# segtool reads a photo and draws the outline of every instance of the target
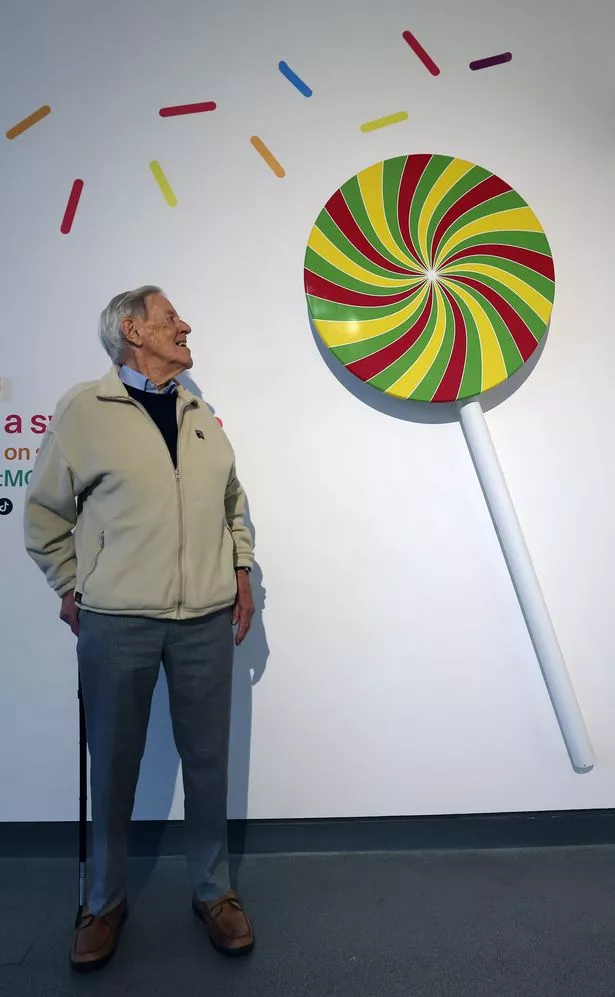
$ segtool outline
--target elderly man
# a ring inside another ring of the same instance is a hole
[[[173,731],[183,771],[188,864],[193,886],[193,908],[205,924],[213,946],[226,955],[249,953],[254,945],[252,926],[230,886],[226,842],[227,773],[233,644],[244,640],[254,613],[249,574],[253,561],[252,536],[243,521],[245,496],[235,472],[234,455],[227,438],[205,404],[177,383],[177,375],[193,366],[187,338],[191,330],[158,287],[146,286],[115,296],[100,316],[100,339],[115,366],[98,382],[81,383],[62,397],[43,442],[30,481],[25,504],[26,548],[61,599],[60,617],[75,633],[91,763],[93,842],[90,895],[79,920],[70,955],[75,970],[97,969],[112,957],[126,912],[127,836],[153,695],[161,661],[167,675]]]

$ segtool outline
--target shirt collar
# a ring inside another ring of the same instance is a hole
[[[160,389],[148,378],[144,375],[125,365],[121,365],[118,372],[120,379],[124,384],[148,393],[163,394],[173,394],[177,392],[177,385],[175,381],[170,381],[167,385]]]

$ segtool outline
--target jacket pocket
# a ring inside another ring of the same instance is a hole
[[[98,533],[98,547],[91,567],[88,572],[84,576],[81,585],[82,593],[85,594],[86,586],[92,577],[98,565],[100,557],[104,548],[105,542],[105,531],[103,530]]]

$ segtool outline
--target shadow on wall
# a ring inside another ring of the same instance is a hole
[[[263,619],[266,595],[261,568],[255,563],[251,576],[252,588],[256,612],[250,632],[243,645],[236,649],[233,678],[233,697],[230,744],[228,812],[231,819],[240,820],[247,818],[250,766],[252,715],[252,690],[265,673],[269,652]],[[135,804],[134,818],[138,819],[144,813],[158,821],[167,821],[171,811],[179,768],[179,760],[174,742],[170,717],[168,691],[164,669],[161,670],[153,700],[146,747],[141,769]],[[134,884],[139,893],[151,876],[164,837],[164,824],[155,825],[157,834],[148,835],[152,853],[150,862],[140,863],[138,882]],[[240,830],[231,845],[235,856],[231,876],[236,880],[242,855],[245,850],[245,831],[240,824]],[[184,375],[179,379],[187,389],[202,399],[202,392],[188,376]],[[255,531],[247,503],[245,520],[254,537]]]
[[[242,858],[246,849],[246,840],[251,752],[251,741],[253,706],[253,688],[262,678],[267,666],[269,651],[263,616],[266,599],[266,590],[263,583],[263,575],[259,564],[255,562],[251,575],[252,589],[255,607],[255,614],[250,632],[245,641],[236,651],[234,667],[229,766],[228,814],[232,819],[241,821],[230,843],[233,858],[231,862],[231,877],[235,888]],[[256,533],[247,503],[245,521],[256,540]]]

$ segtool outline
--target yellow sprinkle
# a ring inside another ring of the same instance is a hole
[[[168,205],[172,207],[177,206],[177,199],[158,161],[153,160],[149,164],[151,171]]]
[[[409,115],[405,112],[396,113],[366,122],[359,127],[362,132],[368,132],[407,120]]]

